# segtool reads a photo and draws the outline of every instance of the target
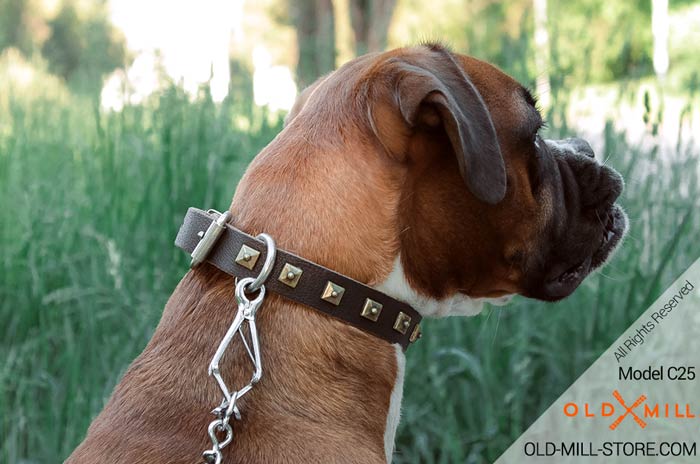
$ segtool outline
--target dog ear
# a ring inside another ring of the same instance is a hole
[[[465,72],[455,61],[449,52],[431,50],[429,57],[408,61],[399,57],[392,63],[396,79],[394,99],[402,118],[411,130],[416,130],[423,126],[435,126],[442,124],[456,156],[461,174],[469,190],[480,200],[490,204],[501,202],[506,193],[506,177],[505,166],[492,119],[479,93]]]

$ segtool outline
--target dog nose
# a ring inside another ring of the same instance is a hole
[[[576,187],[580,193],[581,206],[585,208],[604,209],[612,205],[621,193],[624,185],[621,176],[615,170],[596,161],[593,149],[587,141],[580,138],[573,137],[568,139],[547,141],[548,146],[557,156],[558,162],[573,174],[572,179],[575,179]]]
[[[568,164],[575,176],[581,196],[581,204],[584,208],[605,209],[612,205],[622,192],[624,183],[619,173],[613,169],[607,166],[603,166],[594,161],[585,160],[580,157],[572,157],[568,159]]]
[[[595,158],[595,154],[592,147],[586,140],[579,138],[574,137],[563,140],[562,142],[572,147],[572,150],[576,153],[583,154],[591,158]]]
[[[595,154],[590,144],[585,140],[580,138],[572,137],[567,139],[555,140],[549,139],[545,141],[549,149],[553,151],[553,153],[564,156],[571,155],[584,155],[595,160]]]

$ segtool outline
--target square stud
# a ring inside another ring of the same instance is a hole
[[[382,304],[379,303],[371,299],[367,298],[363,307],[361,314],[361,316],[376,322],[378,319],[382,309]]]
[[[279,281],[292,288],[296,287],[299,281],[303,271],[299,268],[286,262],[278,278]]]
[[[322,299],[334,305],[338,306],[343,296],[345,289],[342,287],[330,281],[328,281],[322,293],[321,298]]]
[[[397,316],[394,324],[392,328],[402,334],[406,334],[411,322],[411,317],[403,312],[399,312],[398,316]]]
[[[250,270],[252,270],[256,263],[260,255],[260,252],[244,244],[241,247],[235,260],[236,263]]]
[[[422,335],[420,327],[420,324],[417,324],[411,334],[409,340],[409,342],[413,343],[420,339]]]

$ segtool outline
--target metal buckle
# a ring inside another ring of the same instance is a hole
[[[227,221],[230,219],[231,215],[229,211],[221,213],[215,210],[209,210],[208,213],[213,214],[218,214],[218,216],[209,226],[205,233],[200,231],[201,239],[194,249],[191,254],[192,259],[190,264],[190,268],[194,268],[199,264],[204,261],[217,241],[223,231],[225,230]]]

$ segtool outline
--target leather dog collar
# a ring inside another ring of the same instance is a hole
[[[269,279],[265,284],[266,288],[290,300],[313,308],[391,343],[398,343],[405,349],[419,338],[421,315],[412,307],[362,283],[278,248],[276,260]],[[241,278],[258,276],[265,259],[257,259],[265,254],[266,244],[224,222],[228,217],[212,211],[206,212],[196,208],[189,208],[175,241],[175,245],[193,255],[193,266],[204,260],[230,275]]]

